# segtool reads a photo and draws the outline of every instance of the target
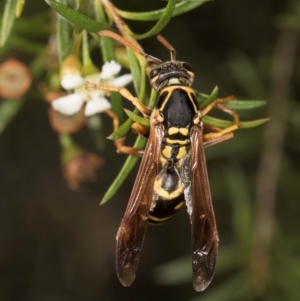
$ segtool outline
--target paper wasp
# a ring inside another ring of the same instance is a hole
[[[130,286],[134,280],[142,246],[148,222],[158,224],[167,221],[181,208],[185,201],[191,224],[192,250],[193,284],[196,291],[202,291],[207,287],[213,278],[218,250],[218,235],[211,197],[204,150],[204,146],[215,144],[232,137],[232,131],[239,129],[239,117],[235,112],[224,107],[222,103],[229,101],[232,97],[214,100],[211,104],[202,110],[200,110],[196,100],[195,93],[191,87],[194,77],[192,67],[187,63],[176,60],[176,51],[163,37],[159,36],[159,40],[171,53],[171,60],[164,62],[159,59],[145,53],[124,38],[110,31],[101,31],[100,35],[108,36],[117,40],[145,58],[149,66],[154,65],[149,74],[151,86],[159,93],[155,108],[151,110],[144,105],[126,89],[92,85],[91,83],[86,86],[98,89],[118,92],[133,103],[144,116],[150,116],[150,131],[148,140],[134,186],[123,218],[117,236],[116,263],[117,273],[121,283],[125,286]],[[203,134],[203,128],[202,117],[214,107],[218,107],[232,115],[234,120],[233,124],[224,130],[219,129],[215,132]],[[140,153],[136,150],[119,144],[119,152],[134,154]]]

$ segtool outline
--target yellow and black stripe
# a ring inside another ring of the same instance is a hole
[[[157,224],[164,222],[171,218],[182,206],[184,202],[183,196],[183,192],[185,188],[180,176],[181,162],[184,157],[188,154],[190,146],[190,131],[193,120],[199,110],[196,101],[193,89],[184,86],[176,85],[166,87],[161,90],[156,107],[151,116],[164,125],[164,134],[160,158],[160,171],[155,178],[154,189],[155,195],[149,217],[149,222]]]

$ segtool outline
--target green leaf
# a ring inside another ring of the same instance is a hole
[[[59,15],[58,14],[57,21],[57,39],[58,49],[59,61],[62,62],[70,53],[72,46],[71,34],[71,30],[70,23],[64,18],[63,18]],[[61,3],[67,3],[67,1],[65,0],[60,0]]]
[[[133,37],[137,39],[142,39],[150,37],[157,34],[167,25],[171,18],[177,2],[177,0],[169,0],[167,5],[159,19],[155,25],[147,32],[143,34],[133,34]]]
[[[0,47],[4,46],[7,40],[10,35],[15,19],[15,15],[17,3],[18,0],[7,0],[4,9],[4,11],[1,24],[0,39]]]
[[[148,106],[151,110],[152,109],[155,107],[157,100],[157,94],[156,90],[152,89],[151,92]]]
[[[144,93],[146,79],[144,65],[140,63],[136,56],[136,55],[131,49],[127,48],[128,59],[129,59],[130,70],[133,77],[133,83],[135,90],[136,93],[141,100],[142,98],[141,92]]]
[[[234,122],[232,121],[224,120],[208,116],[204,116],[202,120],[204,124],[221,128],[225,128],[234,124]],[[251,121],[246,121],[240,122],[240,128],[249,128],[256,127],[263,124],[268,121],[269,121],[269,118],[262,118],[264,119],[260,119]]]
[[[196,97],[198,104],[200,104],[204,102],[210,95],[200,92],[195,90]]]
[[[271,119],[269,118],[262,118],[264,119],[259,119],[251,121],[246,121],[240,122],[240,127],[243,129],[251,128],[259,126],[265,123]]]
[[[146,92],[146,78],[145,63],[144,58],[141,57],[131,50],[131,49],[127,48],[127,51],[130,68],[131,73],[133,77],[133,82],[136,93],[137,94],[140,101],[144,103]]]
[[[88,15],[89,3],[91,2],[84,0],[77,0],[77,12],[78,12],[86,16]],[[78,34],[81,33],[81,32],[83,28],[82,28],[76,24],[74,27],[74,33]]]
[[[129,156],[125,162],[120,172],[107,191],[104,196],[100,203],[100,205],[102,205],[112,198],[126,179],[127,177],[135,166],[139,159],[139,157],[135,156]],[[139,149],[143,149],[145,145],[147,140],[143,137],[139,136],[136,141],[133,147]]]
[[[154,21],[160,19],[163,14],[165,10],[166,9],[161,9],[152,11],[144,12],[131,12],[119,10],[117,10],[118,15],[122,17],[123,18],[131,20],[148,21]],[[177,2],[173,11],[172,16],[173,17],[187,12],[192,10],[197,7],[211,0],[199,0],[195,1],[183,1]]]
[[[234,99],[236,100],[232,100],[225,103],[223,103],[223,105],[233,110],[248,110],[257,108],[262,106],[266,104],[266,101],[262,100],[244,100]],[[196,91],[195,92],[197,101],[199,104],[201,109],[205,108],[207,106],[217,98],[218,94],[218,87],[216,86],[210,95]]]
[[[130,111],[131,110],[124,109],[125,112],[131,120],[140,124],[149,128],[150,128],[150,120],[146,118],[140,116]]]
[[[102,5],[101,1],[94,1],[94,5],[96,20],[101,22],[102,24],[107,23],[106,15]]]
[[[103,61],[105,62],[113,60],[115,60],[114,46],[111,38],[104,36],[102,36],[100,40],[101,49]],[[101,24],[105,24],[105,26],[109,27],[108,23],[107,25],[106,15],[103,8],[101,1],[94,1],[95,11],[96,20],[100,22]],[[99,35],[97,35],[97,38],[99,38]]]
[[[105,62],[113,60],[115,60],[114,48],[113,44],[112,39],[104,36],[102,36],[100,41],[102,54],[103,61]]]
[[[205,99],[200,105],[200,109],[202,109],[206,107],[210,104],[217,98],[218,94],[218,87],[216,86],[213,90],[209,96],[205,97],[207,95],[197,92],[196,91],[196,96],[197,100],[202,98],[202,100],[204,96],[205,98]]]
[[[110,135],[107,138],[111,140],[115,140],[124,137],[131,128],[131,126],[133,123],[134,122],[130,119],[127,119],[119,128]],[[136,113],[139,111],[137,110],[133,111]]]
[[[248,110],[257,108],[262,106],[266,104],[266,101],[260,100],[233,100],[222,104],[225,106],[231,109],[236,110]]]
[[[64,17],[68,20],[81,28],[86,30],[89,32],[98,33],[100,30],[107,29],[107,25],[94,20],[85,15],[70,8],[56,1],[52,0],[45,0],[46,3],[58,13]]]

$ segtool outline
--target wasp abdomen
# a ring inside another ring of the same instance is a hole
[[[166,165],[156,177],[154,185],[154,189],[155,193],[159,196],[160,199],[165,200],[171,200],[177,197],[183,193],[184,187],[179,174],[177,170],[174,166],[172,162],[168,162]]]
[[[157,225],[165,222],[172,218],[174,214],[180,210],[184,203],[184,199],[182,193],[181,195],[171,200],[163,200],[159,198],[159,199],[155,201],[155,205],[151,210],[148,219],[149,223]]]

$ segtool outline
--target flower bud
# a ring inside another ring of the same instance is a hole
[[[91,182],[96,180],[97,170],[103,166],[104,162],[102,158],[96,154],[91,152],[87,152],[82,149],[73,143],[70,144],[70,145],[62,150],[61,158],[62,166],[63,164],[64,176],[68,184],[70,189],[74,190],[78,189],[80,185],[84,182]]]
[[[19,98],[26,93],[29,88],[31,84],[32,78],[29,70],[26,65],[19,61],[14,59],[10,59],[0,65],[0,95],[4,98]]]
[[[82,66],[80,61],[76,55],[72,54],[70,54],[70,55],[66,57],[61,66],[60,70],[61,84],[64,89],[69,90],[84,84],[84,80],[81,75],[82,70]]]

